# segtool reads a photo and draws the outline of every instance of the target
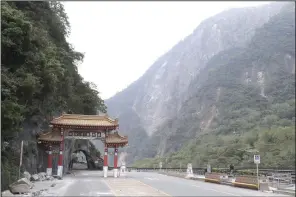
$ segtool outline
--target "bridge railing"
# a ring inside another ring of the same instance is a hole
[[[161,171],[174,172],[184,172],[184,174],[187,170],[187,168],[161,168],[163,169],[157,168],[136,168],[128,167],[127,169],[130,171],[147,172],[157,172]],[[193,173],[198,174],[199,174],[203,175],[204,174],[206,169],[200,168],[193,168]]]
[[[139,168],[127,167],[128,172],[129,171],[146,172],[161,172],[159,171],[166,172],[171,172],[186,173],[187,169],[187,168]],[[276,173],[286,174],[290,174],[292,179],[292,182],[295,183],[295,169],[274,169],[270,168],[268,169],[259,169],[259,175],[262,176],[262,175],[267,177],[272,176]],[[252,175],[256,175],[256,169],[244,168],[238,168],[234,170],[234,174],[238,174],[237,175],[241,174],[248,173]],[[192,168],[193,172],[193,174],[200,175],[205,175],[205,174],[207,170],[206,168]],[[222,172],[229,173],[229,168],[213,168],[212,171],[215,172]]]

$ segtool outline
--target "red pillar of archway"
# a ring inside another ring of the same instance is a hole
[[[58,170],[57,175],[60,177],[64,176],[63,175],[63,158],[64,142],[64,133],[62,128],[61,131],[61,136],[60,149],[58,163]]]
[[[117,169],[118,165],[118,149],[115,145],[114,159],[114,169]]]
[[[108,174],[108,149],[107,144],[105,144],[104,153],[104,162],[103,169],[104,177],[106,178]]]
[[[114,157],[114,176],[115,178],[118,177],[118,169],[116,168],[118,168],[117,164],[118,166],[118,148],[119,147],[115,146]]]
[[[50,176],[52,175],[52,146],[53,145],[49,144],[48,149],[48,162],[47,171],[47,175]]]

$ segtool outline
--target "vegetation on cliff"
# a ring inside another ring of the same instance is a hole
[[[192,163],[193,167],[206,167],[207,164],[211,164],[215,168],[227,168],[231,163],[236,167],[251,168],[255,168],[253,160],[253,154],[261,154],[261,161],[260,168],[294,168],[295,164],[295,128],[293,127],[279,128],[275,127],[271,129],[262,128],[253,130],[240,135],[221,135],[218,137],[213,133],[205,135],[191,141],[187,144],[179,151],[171,153],[163,157],[142,160],[135,162],[133,166],[138,167],[158,167],[160,162],[162,162],[164,167],[186,168],[188,163]]]
[[[2,173],[2,180],[6,180],[13,181],[17,175],[17,167],[19,164],[19,150],[15,147],[9,146],[10,143],[18,138],[18,132],[22,132],[25,123],[42,128],[53,116],[58,115],[63,111],[67,112],[87,114],[96,114],[97,110],[105,111],[106,108],[102,99],[98,96],[98,92],[93,84],[85,81],[79,74],[77,68],[77,64],[83,60],[83,54],[74,50],[72,46],[67,42],[66,38],[70,32],[70,26],[62,4],[58,2],[32,2],[28,1],[10,2],[1,2],[1,24],[2,28],[1,35],[1,115],[1,146],[1,160],[2,172],[8,171],[11,171],[10,177],[4,177]]]
[[[171,124],[167,123],[159,132],[159,142],[163,130],[169,130],[176,126],[176,132],[168,134],[165,150],[168,154],[162,157],[135,162],[135,166],[155,167],[159,161],[163,161],[165,166],[178,167],[183,163],[184,168],[187,163],[192,163],[196,167],[204,167],[209,163],[216,167],[227,167],[230,163],[242,167],[253,167],[253,155],[257,153],[263,158],[261,166],[270,167],[293,168],[295,164],[295,4],[291,3],[284,7],[281,12],[273,17],[265,24],[257,30],[247,48],[233,48],[219,53],[210,60],[205,68],[192,84],[190,89],[191,97],[184,104],[178,115]],[[152,149],[146,151],[155,151],[155,147],[148,147]],[[179,144],[183,144],[181,150]]]

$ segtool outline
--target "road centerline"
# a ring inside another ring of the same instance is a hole
[[[106,184],[106,185],[110,190],[110,191],[115,197],[120,195],[117,195],[115,191],[114,192],[112,188],[103,178],[102,182]]]
[[[134,180],[139,182],[140,182],[140,183],[145,185],[153,189],[154,190],[156,190],[161,193],[165,195],[166,196],[172,196],[162,191],[147,184],[141,181],[137,180]]]

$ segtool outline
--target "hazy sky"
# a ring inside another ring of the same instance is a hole
[[[166,52],[177,43],[192,32],[199,24],[203,20],[220,12],[226,9],[234,7],[242,7],[258,5],[269,2],[215,2],[211,1],[207,2],[157,2],[153,1],[139,2],[110,2],[75,1],[71,2],[64,2],[66,12],[68,15],[71,26],[71,34],[68,40],[74,46],[77,51],[85,53],[85,58],[83,63],[79,67],[79,71],[85,80],[93,82],[97,85],[100,95],[103,99],[107,99],[123,89],[136,80],[152,65],[155,60]]]

